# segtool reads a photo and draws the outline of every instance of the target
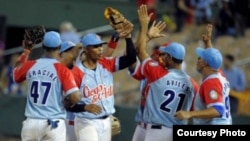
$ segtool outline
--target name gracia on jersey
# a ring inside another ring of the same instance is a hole
[[[98,85],[97,87],[93,88],[91,88],[87,86],[84,87],[84,91],[83,96],[87,98],[90,97],[92,97],[92,103],[95,103],[101,100],[103,99],[101,98],[107,98],[113,95],[113,86],[107,86],[103,84]]]

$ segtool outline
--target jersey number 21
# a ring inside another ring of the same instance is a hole
[[[170,111],[174,108],[175,109],[176,107],[171,107],[170,105],[173,101],[174,99],[175,101],[177,97],[178,99],[178,103],[177,107],[176,111],[178,111],[182,108],[184,100],[186,95],[181,93],[180,94],[176,94],[173,90],[167,90],[164,92],[164,96],[168,97],[167,98],[160,106],[160,109],[167,112],[172,112]]]

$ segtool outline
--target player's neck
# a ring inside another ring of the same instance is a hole
[[[58,59],[59,61],[60,58],[58,52],[45,52],[43,57],[45,58],[49,58]]]
[[[170,65],[169,64],[168,69],[174,69],[181,70],[181,65],[177,64],[172,64],[174,65]]]
[[[95,61],[90,59],[86,59],[82,61],[82,63],[86,68],[94,70],[97,66],[97,61]]]
[[[202,74],[202,78],[203,80],[207,78],[209,76],[213,74],[219,73],[218,72],[218,71],[211,69],[207,69],[203,71]]]

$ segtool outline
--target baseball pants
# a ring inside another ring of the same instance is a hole
[[[27,119],[23,121],[23,124],[21,134],[22,141],[65,141],[66,139],[66,129],[65,120],[61,119],[53,119],[53,121],[57,121],[57,127],[53,128],[52,129],[52,125],[53,124],[49,125],[48,120],[44,119],[37,119],[27,118]]]
[[[77,140],[74,127],[74,121],[70,120],[66,120],[66,141],[77,141]]]
[[[134,136],[132,141],[173,141],[173,129],[165,126],[160,125],[148,124],[140,122],[141,123],[138,123]]]
[[[106,116],[99,119],[91,119],[81,118],[75,117],[75,130],[77,138],[77,141],[111,141],[111,120],[109,116]]]

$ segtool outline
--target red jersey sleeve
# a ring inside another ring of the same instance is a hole
[[[79,67],[75,66],[74,67],[72,70],[72,73],[74,77],[76,84],[78,87],[79,89],[84,76],[84,74],[80,69]]]
[[[144,60],[142,64],[141,72],[144,77],[148,80],[148,83],[150,83],[156,80],[157,80],[162,77],[168,73],[168,70],[164,69],[163,67],[159,65],[157,61],[155,61],[150,58],[149,58],[145,60]]]
[[[19,83],[25,80],[26,80],[26,75],[29,70],[36,62],[35,60],[31,61],[28,61],[19,66],[14,68],[13,73],[13,80],[17,83]]]
[[[204,101],[207,106],[207,107],[211,107],[213,105],[219,105],[223,104],[223,98],[222,89],[223,89],[221,84],[218,78],[213,78],[206,80],[201,86],[200,91],[201,97],[202,97]]]
[[[129,71],[130,74],[134,79],[139,80],[139,81],[144,79],[144,78],[141,72],[143,71],[141,71],[141,67],[140,63],[136,63],[136,66],[133,72]]]
[[[73,76],[70,70],[62,64],[60,63],[55,63],[54,65],[56,70],[61,83],[62,83],[62,87],[64,92],[65,92],[65,95],[67,95],[78,90],[79,90],[77,86]]]
[[[118,62],[116,61],[117,59],[117,57],[103,57],[99,59],[99,62],[102,66],[103,64],[103,67],[107,69],[107,70],[111,72],[116,72],[114,71],[118,70]]]

